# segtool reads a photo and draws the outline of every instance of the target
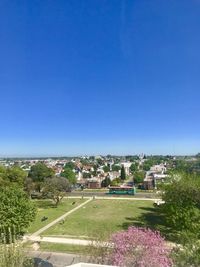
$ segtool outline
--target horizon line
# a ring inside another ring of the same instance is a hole
[[[66,155],[26,155],[22,156],[16,155],[10,156],[12,155],[0,155],[0,160],[2,159],[6,159],[19,158],[23,159],[30,158],[28,159],[46,158],[71,158],[76,157],[74,158],[81,157],[95,157],[99,156],[106,157],[111,156],[116,157],[120,157],[137,156],[142,155],[142,154],[146,156],[195,156],[199,153],[189,154],[168,154],[170,153],[165,154],[145,153],[138,153],[134,154],[84,154]]]

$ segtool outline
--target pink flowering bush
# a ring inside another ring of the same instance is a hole
[[[112,236],[111,241],[113,244],[113,249],[110,255],[112,264],[117,266],[130,267],[168,267],[172,266],[172,261],[169,256],[170,256],[170,249],[166,246],[164,238],[161,237],[159,232],[151,231],[153,230],[143,228],[129,227],[127,231],[122,231],[117,233]]]

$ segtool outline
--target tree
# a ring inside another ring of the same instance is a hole
[[[83,177],[84,179],[91,178],[91,173],[89,172],[83,172]]]
[[[135,184],[142,183],[145,177],[145,172],[143,171],[138,171],[134,172],[134,182]]]
[[[70,183],[72,184],[76,184],[76,176],[74,172],[70,169],[69,168],[65,168],[63,172],[62,171],[61,176],[67,178]]]
[[[150,169],[154,164],[155,163],[151,160],[147,160],[143,163],[143,167],[142,165],[144,171],[149,171]]]
[[[32,179],[30,177],[26,177],[24,184],[24,190],[27,194],[30,198],[32,194],[35,189],[35,186]]]
[[[74,163],[70,161],[69,163],[68,161],[65,165],[65,170],[67,168],[73,170],[75,168],[75,164]]]
[[[155,232],[149,229],[143,228],[130,227],[125,231],[121,231],[114,234],[108,239],[101,238],[94,242],[89,248],[89,252],[91,256],[91,261],[100,264],[116,266],[123,267],[169,267],[174,266],[172,261],[170,257],[171,249],[166,243],[164,239],[161,236],[159,232]],[[102,246],[102,242],[104,242],[105,246]]]
[[[2,166],[0,166],[0,184],[1,186],[6,184],[7,183],[8,185],[9,182],[7,178],[7,175],[6,168]]]
[[[106,173],[110,171],[110,170],[109,166],[106,166],[106,164],[103,168],[104,172]]]
[[[174,161],[174,166],[175,164],[174,169],[178,172],[185,172],[189,174],[192,173],[199,173],[200,175],[200,160],[198,159],[195,161],[188,161],[181,159],[177,159],[179,160]]]
[[[113,244],[113,250],[110,254],[111,263],[116,266],[137,267],[168,267],[172,266],[172,261],[170,258],[170,250],[165,243],[165,239],[160,236],[159,232],[153,232],[152,230],[143,228],[129,227],[128,230],[119,232],[113,235],[111,239],[111,243]]]
[[[11,183],[15,183],[22,187],[24,184],[26,176],[27,178],[27,173],[21,169],[21,168],[17,166],[13,166],[13,167],[7,169],[7,174],[6,174],[8,179]]]
[[[138,169],[138,163],[132,163],[130,167],[130,171],[133,173],[137,171]]]
[[[0,190],[0,230],[1,234],[5,234],[5,239],[6,239],[8,243],[10,239],[10,236],[14,234],[19,235],[25,231],[29,226],[32,221],[34,220],[36,213],[36,209],[34,203],[29,199],[27,195],[22,189],[15,187],[1,187]]]
[[[111,181],[109,177],[107,177],[102,181],[101,186],[102,187],[108,187],[111,183]]]
[[[121,169],[122,168],[118,165],[112,165],[112,171],[114,171],[119,172]]]
[[[169,226],[175,231],[177,231],[177,236],[187,236],[191,237],[192,236],[196,238],[200,238],[200,222],[199,224],[200,218],[200,177],[196,175],[180,173],[181,174],[176,174],[172,176],[170,181],[164,188],[164,192],[162,197],[165,202],[157,211],[164,215]],[[183,235],[184,232],[187,235]]]
[[[54,178],[49,178],[45,179],[42,194],[50,198],[54,201],[56,206],[58,205],[65,195],[65,191],[66,192],[70,190],[70,186],[68,181],[66,178],[62,177],[52,177]]]
[[[131,156],[133,155],[127,155],[129,156],[125,156],[126,161],[135,162],[133,161],[138,160],[138,156],[136,155]]]
[[[120,178],[116,178],[112,180],[110,185],[112,186],[116,186],[120,185],[121,181],[121,179]]]
[[[7,168],[0,166],[0,185],[5,185],[3,186],[10,185],[12,182],[13,186],[14,184],[18,186],[23,187],[25,180],[26,176],[27,178],[27,173],[20,168],[21,167],[15,166]]]
[[[104,160],[100,158],[99,158],[97,159],[96,159],[98,166],[102,166],[104,164]]]
[[[122,164],[121,171],[121,175],[120,176],[121,180],[125,180],[126,179],[126,175],[124,166]]]
[[[157,155],[159,156],[151,156],[147,158],[144,159],[146,159],[143,164],[143,170],[146,171],[150,170],[151,167],[155,165],[160,164],[163,162],[168,161],[168,157],[164,156]]]
[[[54,170],[50,168],[49,168],[43,163],[40,162],[32,166],[30,171],[28,175],[28,177],[32,178],[33,182],[36,184],[36,188],[40,193],[41,189],[41,186],[44,181],[45,178],[48,178],[53,177],[54,173]]]

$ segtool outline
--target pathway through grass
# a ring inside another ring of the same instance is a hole
[[[55,204],[50,200],[34,200],[38,208],[38,210],[35,221],[31,224],[28,230],[28,233],[31,234],[35,232],[46,225],[53,221],[65,213],[76,207],[81,204],[86,200],[84,199],[76,198],[78,199],[65,199],[57,206],[59,207],[55,207]],[[43,216],[44,217],[47,217],[48,219],[44,221],[42,221]]]
[[[71,215],[66,219],[64,224],[57,224],[49,229],[42,234],[45,236],[52,236],[50,235],[59,236],[63,235],[82,236],[88,236],[88,238],[98,238],[98,236],[102,237],[107,235],[110,233],[118,231],[123,229],[127,229],[128,226],[133,225],[144,224],[136,219],[145,213],[148,213],[148,209],[153,209],[153,201],[145,201],[113,200],[94,200],[77,211]]]

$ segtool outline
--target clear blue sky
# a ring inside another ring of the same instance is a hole
[[[0,155],[20,156],[41,155],[111,154],[133,154],[143,152],[149,154],[190,154],[200,152],[200,0],[194,0],[73,0],[34,0],[30,1],[12,0],[0,0],[0,81]]]

